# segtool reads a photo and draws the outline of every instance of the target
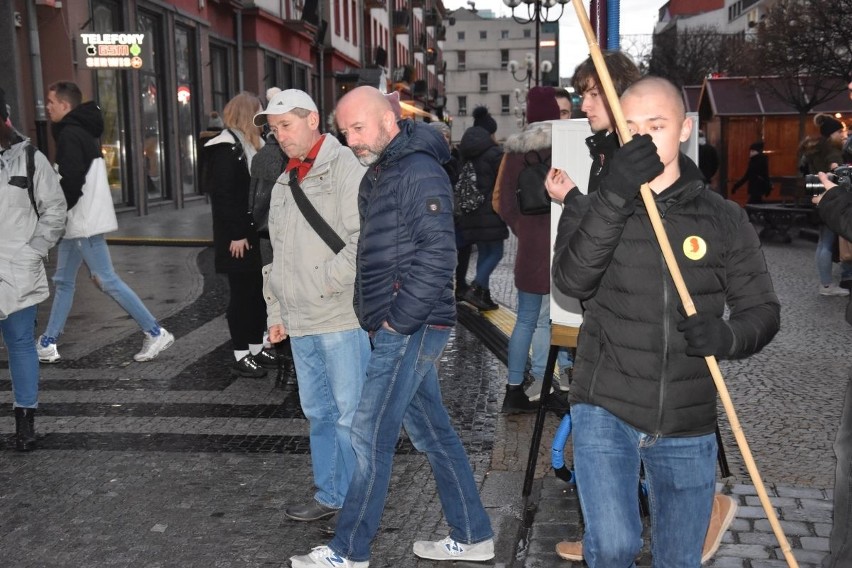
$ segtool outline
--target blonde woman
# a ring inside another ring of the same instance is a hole
[[[232,375],[245,377],[260,378],[266,375],[266,368],[276,368],[275,355],[263,350],[263,334],[266,328],[266,308],[262,292],[262,261],[257,233],[249,209],[250,166],[253,158],[262,144],[260,129],[253,125],[253,116],[262,109],[257,96],[243,91],[228,102],[222,113],[225,129],[205,144],[201,158],[202,188],[211,197],[216,271],[228,275],[230,298],[226,313],[235,359],[229,368]]]

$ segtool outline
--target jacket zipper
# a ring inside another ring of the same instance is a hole
[[[662,428],[661,428],[667,376],[666,369],[668,357],[668,342],[670,331],[669,320],[667,316],[669,301],[669,290],[667,286],[665,277],[667,270],[664,257],[661,252],[659,258],[661,262],[662,273],[663,303],[663,349],[661,361],[660,382],[657,419],[656,424],[656,435],[660,437]],[[664,223],[664,213],[661,213],[661,219]]]

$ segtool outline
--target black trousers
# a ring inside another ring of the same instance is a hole
[[[230,298],[226,313],[229,330],[234,350],[247,350],[250,344],[260,344],[266,327],[266,307],[262,289],[263,284],[261,270],[256,271],[229,273],[228,278],[230,290]]]

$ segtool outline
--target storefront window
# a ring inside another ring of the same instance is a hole
[[[138,32],[145,34],[148,49],[142,57],[143,63],[139,71],[140,96],[142,116],[142,128],[145,178],[148,199],[153,200],[169,197],[167,180],[165,174],[165,159],[166,151],[161,128],[163,111],[161,87],[165,85],[159,51],[162,44],[161,24],[158,18],[139,11],[137,25]]]
[[[197,87],[195,78],[196,58],[194,30],[177,24],[175,30],[175,47],[177,82],[177,110],[179,173],[179,178],[183,194],[196,194],[197,188],[195,163],[196,133],[195,108],[197,104]]]
[[[126,93],[120,71],[105,69],[100,69],[95,72],[98,104],[103,114],[104,124],[104,131],[101,137],[102,151],[108,174],[108,180],[114,204],[131,204],[133,194],[128,191],[127,176],[126,146],[124,142],[125,99]],[[95,32],[106,33],[119,30],[121,24],[120,7],[114,2],[106,0],[97,0],[93,5],[93,27]]]
[[[212,96],[213,110],[221,113],[227,103],[230,99],[230,80],[228,60],[228,51],[227,47],[220,45],[211,43],[210,46],[212,89]]]

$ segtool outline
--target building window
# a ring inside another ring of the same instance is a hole
[[[465,39],[465,32],[463,31],[458,31],[457,34],[458,41],[464,41]]]
[[[467,116],[467,96],[458,96],[458,116]]]
[[[488,73],[480,73],[479,76],[479,81],[480,85],[479,89],[481,93],[482,92],[488,91]]]
[[[277,57],[273,54],[266,54],[264,58],[265,72],[264,81],[264,88],[268,89],[271,87],[278,87],[280,82],[279,79]]]
[[[341,18],[341,11],[339,2],[334,2],[334,30],[335,34],[339,37],[341,36],[341,24],[340,26]]]
[[[479,39],[482,40],[486,40],[487,38],[487,31],[485,30],[480,30],[479,35]]]
[[[501,39],[509,39],[509,30],[501,30]]]
[[[526,27],[523,31],[523,38],[531,38],[531,30],[527,28]]]
[[[459,51],[458,54],[458,71],[462,71],[466,69],[466,52],[464,51]]]
[[[500,50],[501,56],[501,69],[507,69],[508,64],[509,60],[509,50],[507,49],[502,49]]]
[[[510,112],[510,96],[505,94],[501,96],[501,113],[504,115],[508,115]]]
[[[293,63],[285,60],[282,63],[282,67],[281,84],[277,86],[283,90],[293,88]]]
[[[343,12],[344,12],[343,16],[344,26],[344,39],[349,40],[350,36],[350,24],[349,3],[344,0],[343,5]]]
[[[212,104],[213,110],[221,113],[225,105],[230,98],[230,76],[228,50],[226,47],[212,44],[210,46],[212,93]]]
[[[358,15],[357,6],[355,0],[352,0],[351,4],[352,22],[352,41],[353,45],[358,46],[357,15]]]
[[[166,83],[163,68],[161,49],[163,44],[161,17],[140,11],[137,15],[137,31],[144,34],[149,47],[149,57],[144,57],[142,67],[138,70],[141,107],[144,165],[148,201],[170,197],[165,167],[165,157],[171,156],[168,139],[164,134],[165,89],[163,87]]]

